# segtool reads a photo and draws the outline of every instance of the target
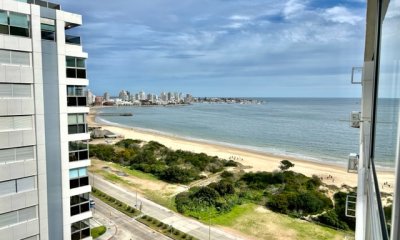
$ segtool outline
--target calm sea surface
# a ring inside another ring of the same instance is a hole
[[[358,153],[359,130],[349,127],[349,116],[351,111],[356,111],[360,109],[360,99],[312,99],[275,98],[271,99],[264,99],[266,103],[258,105],[220,104],[195,104],[187,106],[155,107],[110,107],[101,109],[100,112],[133,112],[133,117],[109,116],[98,117],[97,121],[132,127],[148,129],[172,135],[214,142],[276,154],[293,156],[316,161],[326,161],[338,164],[346,164],[349,152]]]

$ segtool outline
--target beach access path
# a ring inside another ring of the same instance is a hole
[[[135,206],[137,204],[142,206],[142,212],[147,215],[157,219],[163,223],[168,224],[181,231],[199,239],[226,240],[238,240],[243,238],[235,236],[214,227],[209,228],[209,226],[174,212],[145,198],[142,196],[125,188],[109,182],[100,176],[92,173],[90,173],[91,185],[96,188],[117,199],[131,206]]]

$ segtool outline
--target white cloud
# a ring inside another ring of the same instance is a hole
[[[346,8],[341,6],[336,6],[331,8],[327,9],[323,12],[323,16],[326,20],[339,23],[345,23],[353,25],[355,25],[359,22],[363,20],[363,18],[351,12]]]
[[[285,18],[286,19],[290,19],[300,14],[305,10],[307,1],[292,0],[288,0],[290,1],[287,1],[283,9],[283,14]]]
[[[230,20],[239,21],[247,21],[251,20],[251,17],[250,16],[240,15],[233,15],[229,17]]]

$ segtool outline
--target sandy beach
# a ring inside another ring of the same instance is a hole
[[[339,187],[344,184],[353,187],[357,185],[357,174],[347,172],[346,166],[340,166],[318,162],[308,161],[291,157],[280,156],[222,145],[214,144],[172,136],[162,134],[135,128],[128,128],[95,123],[95,112],[92,112],[87,119],[89,126],[101,127],[125,138],[138,139],[145,141],[156,141],[172,149],[177,150],[179,149],[199,153],[203,152],[209,155],[216,156],[221,158],[228,159],[235,157],[235,160],[246,166],[246,171],[272,171],[277,170],[281,160],[286,159],[295,164],[292,170],[309,176],[316,175],[322,178],[325,183],[331,185],[335,185]],[[392,186],[394,182],[394,173],[390,172],[379,172],[379,182],[387,182]],[[386,186],[382,191],[390,193],[394,191],[391,187]]]

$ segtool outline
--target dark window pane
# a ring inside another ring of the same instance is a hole
[[[70,208],[70,215],[72,216],[76,215],[80,213],[79,209],[79,205],[75,206],[74,206]]]
[[[76,67],[76,59],[73,57],[66,56],[66,63],[67,67]]]
[[[69,125],[68,128],[68,133],[70,134],[74,134],[78,133],[78,126],[76,125]]]
[[[86,97],[80,97],[76,100],[78,100],[78,104],[76,105],[81,106],[87,106],[87,101]]]
[[[79,152],[79,160],[84,160],[88,159],[88,151],[83,151]]]
[[[77,98],[75,97],[68,97],[67,100],[67,106],[77,106]]]
[[[80,178],[80,186],[84,186],[89,185],[89,178],[87,177],[82,177],[84,178]]]
[[[71,240],[80,240],[81,239],[80,234],[80,232],[76,232],[76,233],[71,234]]]
[[[71,189],[79,187],[79,179],[74,179],[70,180],[70,189]]]
[[[76,223],[72,223],[71,226],[71,233],[73,233],[81,229],[80,225],[82,225],[80,223],[82,222],[74,222]]]
[[[8,25],[0,25],[0,33],[3,34],[9,34],[9,30]]]
[[[78,127],[77,132],[78,133],[85,133],[86,131],[86,125],[85,124],[81,124],[76,127]]]
[[[74,195],[76,196],[71,196],[70,199],[70,206],[72,206],[80,203],[80,199],[79,195]]]
[[[86,204],[82,204],[81,207],[81,213],[83,213],[89,211],[90,207],[89,208],[89,203],[84,203]]]
[[[29,34],[29,29],[17,27],[10,26],[10,35],[21,36],[27,37],[31,36]]]
[[[82,238],[85,238],[90,236],[90,228],[89,228],[82,230],[81,234],[82,233],[81,237],[82,235]]]
[[[74,153],[69,153],[69,161],[72,162],[79,160],[78,157],[78,152],[72,152]]]
[[[66,72],[67,78],[76,78],[76,69],[68,68],[67,68]]]
[[[55,32],[41,31],[41,35],[42,39],[47,40],[55,41]]]
[[[86,70],[84,69],[77,69],[77,78],[86,78]]]

